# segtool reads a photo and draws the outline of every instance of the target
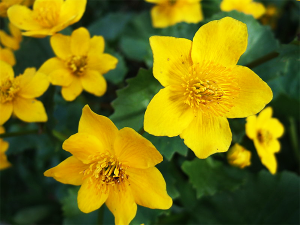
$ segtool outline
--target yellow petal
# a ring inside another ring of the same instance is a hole
[[[166,4],[161,4],[154,6],[151,10],[151,15],[153,27],[158,28],[163,28],[176,24],[180,19],[181,18],[178,19],[179,14],[178,9],[175,9],[174,11],[173,7],[169,6],[168,3]]]
[[[68,58],[72,55],[70,43],[71,37],[69,36],[64,35],[60,34],[55,34],[50,38],[50,42],[53,50],[57,57],[64,60]]]
[[[254,114],[254,116],[251,116],[247,117],[246,122],[247,120],[246,125],[246,132],[247,136],[251,139],[254,139],[256,137],[257,133],[257,118]]]
[[[265,122],[271,119],[273,113],[273,109],[270,107],[266,107],[265,109],[260,112],[257,118],[257,126],[261,127],[259,128],[264,127],[262,126],[266,123]]]
[[[80,81],[79,78],[75,77],[73,77],[72,83],[68,86],[63,86],[61,91],[62,93],[63,98],[67,101],[73,101],[76,97],[80,95],[83,89]]]
[[[190,55],[192,43],[190,40],[181,38],[167,37],[153,36],[149,38],[154,60],[153,69],[153,74],[156,79],[164,86],[172,85],[173,84],[177,84],[181,85],[182,81],[181,77],[189,74],[189,68],[191,67],[192,63]]]
[[[191,53],[193,62],[196,63],[204,61],[211,61],[220,64],[224,66],[231,66],[236,65],[240,57],[246,50],[248,37],[247,28],[246,24],[234,19],[229,17],[225,17],[224,19],[212,21],[204,25],[199,29],[195,35],[193,40],[193,44]]]
[[[232,71],[233,75],[234,73],[239,87],[240,88],[238,97],[231,101],[234,106],[231,109],[225,116],[228,118],[241,118],[256,114],[257,113],[264,108],[266,104],[267,104],[272,100],[273,96],[272,91],[268,85],[258,76],[251,70],[249,68],[241,66],[235,66]]]
[[[65,68],[65,63],[64,65],[63,61],[56,57],[54,57],[47,60],[47,61],[43,63],[41,67],[39,68],[38,72],[43,73],[47,75],[48,75],[54,71],[54,70],[61,69]]]
[[[24,73],[24,74],[17,77],[16,79],[18,79],[20,83],[20,89],[18,93],[21,97],[26,98],[35,98],[40,96],[46,91],[49,86],[49,82],[48,78],[44,73],[36,72],[35,73],[35,68],[27,68]]]
[[[163,159],[162,155],[160,154],[152,143],[143,137],[131,128],[125,127],[119,131],[119,134],[114,144],[115,153],[119,161],[124,165],[134,168],[140,168],[144,169],[155,166],[156,164],[160,163]]]
[[[67,69],[63,68],[61,69],[57,69],[50,73],[49,77],[50,81],[53,85],[64,86],[66,87],[70,85],[73,81],[74,77],[70,71]],[[54,69],[56,69],[55,67]]]
[[[0,86],[2,82],[7,80],[8,79],[12,79],[14,76],[14,72],[12,68],[12,66],[7,63],[3,61],[0,61]]]
[[[19,42],[14,38],[5,33],[4,31],[0,30],[0,41],[3,46],[4,44],[4,46],[12,49],[15,50],[19,49],[20,45],[19,47]]]
[[[88,57],[88,61],[87,65],[89,69],[99,71],[102,75],[113,69],[115,69],[118,62],[118,59],[111,55],[107,54],[100,54],[102,55],[96,54],[89,54]]]
[[[67,151],[68,151],[78,159],[82,161],[82,162],[86,164],[90,163],[92,159],[88,157],[98,155],[107,151],[103,146],[103,145],[95,136],[85,133],[76,133],[68,138],[68,139],[64,141],[62,148]]]
[[[93,36],[90,40],[90,48],[88,54],[89,55],[94,55],[92,54],[98,55],[102,54],[104,52],[105,46],[105,42],[103,37],[101,36]]]
[[[278,138],[282,136],[284,132],[284,127],[281,122],[277,119],[276,118],[272,118],[268,120],[267,120],[265,124],[264,123],[264,128],[269,131],[272,135],[273,138]]]
[[[46,122],[48,118],[43,105],[42,102],[35,99],[27,99],[19,97],[15,97],[17,98],[14,98],[13,107],[14,114],[20,119],[26,122]]]
[[[128,186],[123,190],[119,190],[117,186],[113,186],[110,191],[109,197],[108,198],[106,202],[106,204],[109,209],[113,214],[115,218],[115,224],[118,225],[128,225],[135,216],[137,210],[137,206],[132,195],[131,191]]]
[[[257,19],[261,17],[264,13],[265,15],[266,10],[263,4],[259,2],[251,2],[244,10],[243,12],[246,14],[252,15],[253,17]]]
[[[180,137],[184,139],[184,143],[193,151],[198,158],[202,159],[206,158],[211,155],[218,152],[226,152],[230,145],[232,139],[232,135],[230,129],[227,119],[224,117],[216,117],[209,115],[199,113],[190,124],[182,133]]]
[[[52,29],[46,28],[44,28],[42,29],[29,31],[23,32],[22,33],[23,36],[27,36],[37,38],[43,38],[49,35],[53,35],[54,33],[50,30]]]
[[[65,160],[55,167],[51,168],[44,172],[44,176],[48,177],[52,177],[56,180],[60,182],[65,184],[80,185],[83,183],[83,175],[82,171],[84,171],[89,165],[84,164],[74,156],[71,156]]]
[[[165,181],[162,175],[158,169],[154,167],[146,169],[140,169],[130,168],[127,170],[129,176],[128,181],[130,182],[130,186],[136,203],[142,206],[153,209],[169,209],[172,205],[172,198],[167,194]]]
[[[12,102],[1,103],[0,101],[0,125],[2,125],[11,117],[13,110],[13,106]]]
[[[230,165],[243,169],[244,168],[251,165],[251,152],[247,150],[243,147],[236,143],[235,145],[230,148],[227,154],[227,159]]]
[[[15,5],[11,7],[7,11],[9,19],[11,23],[20,29],[25,30],[38,30],[42,29],[42,28],[38,22],[33,18],[33,13],[30,9],[25,6],[19,5]]]
[[[87,0],[79,0],[81,1],[75,0],[77,1],[71,0],[65,0],[61,7],[60,16],[58,23],[64,23],[65,21],[69,21],[69,24],[72,24],[80,20],[82,16],[85,11]],[[66,26],[68,26],[67,24]]]
[[[7,48],[1,48],[0,46],[0,61],[3,61],[7,63],[12,66],[14,66],[16,64],[16,60],[14,55],[12,51],[13,50],[11,50]]]
[[[182,93],[176,94],[176,90],[174,90],[170,86],[160,90],[153,98],[150,102],[147,108],[145,113],[144,126],[145,131],[151,134],[158,136],[168,136],[170,137],[179,135],[183,130],[189,126],[194,117],[193,111],[190,106],[184,103],[183,97]]]
[[[179,11],[181,19],[178,21],[176,22],[184,22],[182,21],[189,23],[197,23],[203,20],[203,16],[200,3],[196,1],[196,2],[185,3],[181,5],[179,5]]]
[[[83,89],[88,92],[97,96],[103,96],[106,91],[107,86],[106,81],[102,75],[98,72],[94,70],[87,70],[83,76],[80,76],[80,79]]]
[[[83,109],[81,119],[80,117],[78,132],[81,133],[87,133],[94,136],[98,138],[103,145],[104,147],[107,151],[111,151],[113,144],[118,133],[118,129],[116,127],[110,119],[104,116],[99,115],[93,112],[87,104]]]
[[[263,165],[266,166],[269,171],[273,174],[275,174],[277,169],[277,162],[273,152],[268,151],[265,147],[261,145],[257,139],[254,139],[254,144],[256,148],[258,154],[260,158]]]
[[[0,126],[0,134],[6,133],[5,132],[5,128],[2,126]],[[1,139],[0,138],[0,140],[1,140]]]
[[[71,52],[75,55],[81,56],[82,55],[86,55],[90,47],[90,35],[87,29],[83,27],[82,27],[73,31],[71,37],[71,43],[70,41],[71,47]]]
[[[21,42],[22,38],[22,35],[20,29],[15,26],[11,23],[9,23],[9,29],[11,34],[15,39],[16,41]]]
[[[9,146],[9,143],[0,139],[0,170],[6,169],[7,168],[11,166],[11,164],[7,159],[7,155],[6,157],[5,153],[7,150]]]
[[[106,191],[106,192],[98,188],[98,184],[99,185],[97,181],[93,180],[95,182],[91,183],[90,184],[90,179],[87,178],[82,185],[78,193],[77,202],[78,200],[78,207],[81,211],[85,213],[89,213],[100,208],[104,203],[107,199],[109,194],[109,190]]]

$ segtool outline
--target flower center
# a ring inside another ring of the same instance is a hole
[[[3,103],[13,100],[16,94],[19,90],[20,89],[18,84],[17,80],[12,79],[8,79],[2,83],[0,87],[0,102]]]
[[[128,167],[123,166],[120,162],[113,157],[107,154],[100,154],[102,155],[94,156],[90,156],[90,158],[93,162],[89,165],[89,168],[81,172],[82,173],[84,174],[84,180],[88,175],[89,179],[89,182],[92,183],[96,182],[97,184],[97,188],[104,192],[108,191],[107,190],[107,186],[110,185],[112,186],[119,185],[117,186],[123,189],[126,181],[127,181],[129,177],[126,173],[126,168]]]
[[[188,105],[196,110],[200,110],[204,113],[212,113],[217,116],[222,116],[228,112],[233,106],[233,99],[237,97],[239,93],[239,88],[235,78],[230,74],[231,70],[223,66],[209,62],[204,62],[201,66],[198,64],[192,66],[189,70],[189,74],[183,77],[182,76],[183,81],[182,85],[183,89],[184,103]]]
[[[60,5],[59,1],[54,1],[50,0],[48,1],[41,1],[34,5],[33,18],[42,26],[48,28],[50,28],[56,25],[57,25],[59,19],[60,13],[61,3]]]
[[[172,5],[176,4],[177,0],[169,0],[169,4]]]
[[[78,76],[82,76],[87,67],[87,56],[71,56],[67,62],[67,66],[71,71],[74,75]]]
[[[267,130],[261,129],[262,130],[258,130],[257,134],[257,138],[260,143],[260,144],[264,145],[268,145],[272,138],[272,134]]]

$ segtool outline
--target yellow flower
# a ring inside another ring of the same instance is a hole
[[[7,48],[1,48],[1,45],[0,47],[0,60],[4,61],[10,65],[13,66],[15,65],[16,61],[14,54],[11,49]]]
[[[187,146],[200,158],[205,158],[214,153],[227,151],[232,140],[232,136],[227,118],[240,118],[252,115],[261,110],[272,98],[272,92],[268,85],[251,70],[247,67],[236,65],[240,56],[246,51],[248,35],[246,24],[229,17],[220,20],[212,21],[201,27],[194,36],[193,41],[181,38],[152,36],[150,42],[154,57],[153,73],[155,78],[165,87],[156,94],[149,104],[145,113],[144,128],[148,133],[158,136],[167,136],[171,137],[179,135]]]
[[[270,25],[272,29],[275,29],[277,25],[277,21],[280,15],[278,8],[274,5],[273,4],[269,4],[266,8],[266,12],[260,19],[261,23],[265,25]]]
[[[47,121],[47,115],[44,108],[43,103],[34,98],[41,96],[47,89],[49,85],[49,82],[46,75],[38,72],[36,73],[35,68],[28,68],[25,70],[23,75],[20,75],[14,78],[14,73],[12,67],[4,61],[0,61],[0,116],[0,125],[4,124],[11,116],[13,112],[19,119],[20,119],[26,122],[43,122]]]
[[[145,1],[158,4],[152,8],[151,12],[152,22],[154,27],[159,28],[164,28],[175,24],[181,22],[193,23],[197,23],[203,20],[203,16],[200,1],[202,0],[145,0]]]
[[[5,31],[1,30],[0,31],[0,43],[4,46],[14,50],[18,50],[20,47],[20,43],[22,40],[22,35],[20,30],[16,27],[13,24],[9,23],[9,29],[12,36],[8,35]]]
[[[0,5],[0,17],[7,17],[7,12],[8,8],[12,6],[13,5],[17,4],[21,4],[24,0],[1,0]]]
[[[10,21],[16,26],[22,30],[26,30],[22,34],[26,36],[39,37],[44,37],[48,35],[52,35],[59,31],[80,20],[85,10],[87,0],[36,0],[33,6],[33,10],[31,10],[25,6],[19,5],[15,5],[9,8],[7,12]]]
[[[277,162],[274,154],[280,151],[280,143],[277,139],[282,136],[284,132],[284,128],[277,118],[272,118],[272,107],[268,107],[261,111],[257,118],[255,115],[247,118],[246,129],[246,133],[248,137],[254,141],[255,147],[263,165],[265,165],[269,171],[273,174],[275,174],[277,169]]]
[[[123,225],[128,224],[135,216],[137,208],[137,204],[153,209],[166,209],[170,208],[172,204],[172,200],[168,195],[166,191],[166,184],[162,175],[155,166],[163,160],[162,156],[150,142],[130,128],[125,128],[118,130],[111,120],[106,117],[95,114],[87,105],[83,108],[83,112],[79,124],[78,133],[74,134],[63,143],[63,149],[73,154],[57,166],[46,171],[44,175],[48,177],[52,177],[58,181],[66,184],[81,185],[77,199],[79,208],[82,212],[87,213],[91,212],[101,207],[104,202],[115,217],[115,223]]]
[[[0,138],[0,170],[6,169],[7,168],[11,166],[11,164],[12,163],[8,162],[7,157],[5,154],[5,153],[7,150],[9,146],[9,143]],[[6,133],[5,132],[5,131],[4,127],[0,126],[0,134]]]
[[[82,27],[74,31],[71,36],[66,36],[61,34],[57,34],[51,37],[51,45],[57,57],[51,58],[42,65],[39,71],[50,76],[50,82],[54,85],[62,86],[62,95],[66,101],[73,101],[81,93],[83,89],[88,92],[97,96],[102,96],[106,91],[106,81],[102,75],[106,73],[110,70],[115,68],[118,61],[116,58],[108,54],[103,53],[105,45],[103,36],[94,36],[92,39],[87,29]]]
[[[265,8],[263,4],[258,2],[253,2],[253,0],[223,0],[220,6],[222,11],[224,11],[228,12],[234,10],[238,10],[236,11],[242,12],[246,14],[252,15],[256,19],[262,16],[265,12]]]
[[[251,165],[251,152],[247,150],[243,147],[240,145],[236,143],[235,145],[230,148],[227,154],[227,159],[230,165],[243,169],[244,168]]]

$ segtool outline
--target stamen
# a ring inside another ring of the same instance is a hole
[[[53,27],[53,26],[57,25],[59,19],[60,13],[60,4],[57,4],[57,1],[53,1],[49,0],[50,1],[44,1],[39,3],[39,5],[34,8],[33,14],[33,18],[40,24],[44,27],[49,28]]]
[[[8,102],[13,100],[16,94],[19,90],[20,89],[18,80],[16,79],[6,79],[0,86],[0,102],[3,103]]]
[[[266,146],[269,145],[269,144],[272,139],[273,138],[271,133],[267,130],[261,129],[262,130],[258,130],[257,134],[257,138],[258,140],[261,144]]]
[[[78,76],[82,76],[84,73],[87,67],[87,56],[71,56],[67,61],[67,66],[71,71],[74,75]]]

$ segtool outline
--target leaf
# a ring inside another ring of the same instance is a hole
[[[240,187],[241,185],[245,183],[247,179],[247,175],[246,171],[240,170],[240,169],[223,165],[220,161],[213,160],[212,158],[208,158],[204,160],[202,159],[195,159],[192,161],[185,161],[182,166],[182,169],[189,177],[190,182],[197,191],[197,198],[201,198],[202,196],[209,195],[211,196],[221,191],[233,191]]]
[[[107,73],[104,76],[106,80],[114,84],[118,84],[122,82],[127,73],[128,69],[125,62],[124,58],[118,53],[112,52],[108,52],[118,59],[118,61],[117,65],[115,69],[111,70]]]
[[[127,79],[128,86],[122,89],[117,91],[117,99],[112,102],[112,105],[115,110],[110,119],[114,122],[116,126],[120,129],[124,127],[130,127],[138,131],[143,127],[144,114],[147,107],[150,101],[153,97],[159,90],[161,86],[157,80],[155,79],[150,71],[144,69],[140,69],[138,74],[135,78]]]
[[[144,39],[132,37],[126,37],[126,36],[121,39],[120,44],[121,49],[124,53],[129,59],[138,61],[142,61],[148,56],[149,52],[151,53],[150,45],[148,39]]]
[[[16,224],[33,224],[38,222],[50,215],[51,211],[51,207],[50,207],[46,205],[41,205],[37,206],[34,206],[22,209],[18,211],[15,215],[13,219]]]

